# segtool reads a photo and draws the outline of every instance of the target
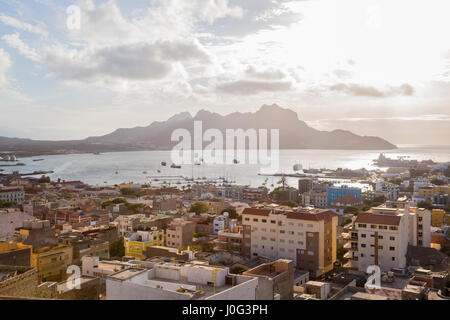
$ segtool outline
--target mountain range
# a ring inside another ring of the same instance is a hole
[[[121,128],[103,136],[92,137],[82,140],[60,141],[44,141],[25,139],[0,137],[0,150],[12,152],[19,154],[46,154],[125,151],[152,150],[169,150],[178,142],[171,142],[171,135],[174,130],[182,128],[186,129],[193,133],[194,121],[202,121],[203,132],[211,127],[221,130],[224,135],[226,129],[279,129],[280,141],[280,149],[331,149],[354,150],[381,150],[396,149],[395,145],[379,137],[361,136],[345,130],[322,131],[309,127],[305,122],[300,120],[294,111],[274,105],[264,105],[255,113],[234,113],[224,116],[201,109],[194,117],[188,111],[178,114],[165,121],[152,123],[147,127]]]

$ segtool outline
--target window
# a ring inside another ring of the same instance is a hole
[[[310,251],[309,250],[307,254],[311,256],[314,256],[314,252]]]
[[[377,225],[371,225],[372,230],[373,229],[376,229],[377,227]]]
[[[273,224],[276,224],[276,221],[275,220],[271,220],[272,225]]]
[[[314,237],[314,234],[310,233],[308,233],[308,237]]]
[[[396,238],[391,236],[390,239],[392,241],[396,240],[394,239]]]
[[[389,230],[396,231],[398,228],[395,226],[391,226],[390,225]]]
[[[254,222],[258,222],[258,219],[256,218],[253,219]]]
[[[361,247],[364,248],[366,247],[366,244],[361,244]]]
[[[383,237],[384,236],[380,235],[379,234],[378,239],[383,239]]]
[[[364,257],[364,254],[362,253],[359,254],[361,255],[359,256]]]
[[[418,217],[418,221],[420,222],[424,219],[422,217]]]
[[[247,221],[251,220],[247,217],[243,220]]]
[[[379,226],[379,229],[386,230],[387,230],[387,226]]]
[[[283,234],[285,233],[285,230],[280,230],[280,233]]]
[[[361,234],[361,238],[366,238],[366,234]]]
[[[383,246],[381,246],[377,247],[381,250],[383,249]]]
[[[391,260],[394,261],[395,261],[395,257],[392,257]]]
[[[308,228],[312,228],[314,226],[312,224],[308,224],[307,226]]]
[[[268,221],[266,219],[262,219],[262,222],[265,223]]]
[[[395,247],[389,247],[390,252],[391,251],[395,251]]]

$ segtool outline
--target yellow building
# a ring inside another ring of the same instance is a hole
[[[444,225],[445,215],[445,211],[441,209],[432,209],[431,216],[432,214],[432,226],[435,227],[442,227],[443,223]]]
[[[72,257],[73,251],[71,245],[60,245],[53,247],[46,247],[37,249],[33,249],[31,255],[31,266],[38,268],[38,278],[40,282],[45,282],[50,281],[59,282],[67,279],[67,269],[72,263]]]
[[[152,246],[164,246],[164,231],[160,230],[153,230],[151,231],[138,231],[128,236],[124,236],[125,255],[128,256],[134,257],[141,260],[145,258],[146,254],[146,248]]]

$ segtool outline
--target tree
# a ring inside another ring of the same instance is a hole
[[[15,202],[6,202],[0,201],[0,208],[10,208],[15,206],[18,204]]]
[[[340,226],[343,227],[348,224],[352,222],[352,219],[351,218],[347,218],[342,221]]]
[[[51,181],[50,177],[44,176],[40,176],[42,177],[38,179],[38,183],[50,183]]]
[[[236,210],[229,208],[231,209],[226,209],[222,210],[221,214],[224,215],[222,214],[226,212],[228,213],[228,217],[231,219],[238,219],[239,215],[237,214]]]
[[[190,212],[194,212],[198,215],[208,212],[208,208],[207,205],[202,202],[197,202],[193,204],[192,204],[190,208]]]
[[[121,258],[122,257],[125,255],[124,238],[122,237],[110,243],[110,256],[113,257]]]
[[[420,208],[424,208],[430,210],[433,208],[433,204],[430,201],[426,200],[424,201],[419,201],[417,204],[418,207]]]
[[[298,203],[296,203],[292,201],[288,200],[290,201],[283,201],[279,204],[282,205],[292,207],[297,207],[299,206]]]
[[[344,210],[344,214],[347,214],[358,215],[359,211],[359,208],[355,207],[351,207],[353,206],[349,207],[346,207]]]

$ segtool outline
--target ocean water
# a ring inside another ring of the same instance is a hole
[[[90,154],[78,154],[43,156],[18,159],[27,166],[13,167],[1,167],[5,174],[16,170],[22,173],[29,173],[40,170],[55,171],[48,176],[55,180],[59,178],[63,180],[79,180],[94,185],[109,185],[132,182],[137,183],[150,183],[154,185],[160,184],[164,181],[173,185],[188,183],[182,177],[191,177],[213,179],[224,177],[239,184],[259,186],[267,179],[267,186],[276,185],[280,178],[274,177],[267,177],[258,175],[261,169],[259,165],[242,164],[224,165],[211,165],[203,164],[199,166],[186,165],[179,169],[171,169],[171,151],[142,151],[140,152],[124,152],[106,153],[98,155]],[[450,146],[433,146],[401,145],[397,150],[373,150],[369,151],[355,150],[280,150],[280,164],[278,173],[294,173],[293,164],[301,164],[304,169],[313,168],[323,168],[332,169],[341,168],[358,169],[362,168],[375,169],[372,162],[382,152],[393,159],[399,156],[407,156],[411,159],[424,160],[432,159],[437,162],[445,162],[450,161]],[[297,178],[288,178],[288,185],[297,186]],[[167,168],[160,165],[161,161],[167,162]],[[33,159],[46,159],[35,163]],[[160,181],[153,181],[156,177]]]

